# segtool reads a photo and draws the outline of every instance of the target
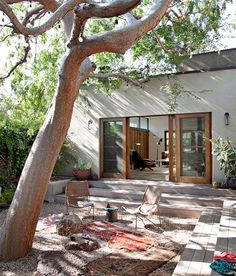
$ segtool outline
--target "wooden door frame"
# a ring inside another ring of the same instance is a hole
[[[211,113],[203,112],[201,113],[176,114],[175,117],[176,139],[176,173],[175,180],[176,182],[195,183],[209,184],[212,180],[212,166],[211,145],[211,141],[210,143],[211,135]],[[206,176],[202,177],[201,176],[193,177],[185,176],[181,176],[181,170],[180,166],[181,162],[181,146],[180,135],[181,131],[180,126],[180,119],[184,118],[203,117],[204,115],[205,121],[205,128],[206,150],[205,156],[206,168]],[[173,173],[173,169],[172,167],[172,171]]]
[[[129,122],[130,117],[114,117],[112,118],[104,118],[100,119],[100,134],[99,141],[100,154],[99,158],[100,164],[100,177],[121,178],[126,179],[130,177],[130,155]],[[175,128],[173,123],[174,119],[183,117],[184,118],[192,117],[196,117],[204,115],[206,120],[205,133],[207,141],[212,138],[212,127],[211,123],[212,121],[210,112],[202,112],[200,113],[188,113],[165,115],[159,115],[162,116],[168,116],[169,143],[169,181],[176,182],[187,182],[200,183],[204,184],[207,183],[211,183],[212,179],[212,164],[211,145],[210,141],[206,143],[206,176],[208,177],[193,177],[191,180],[190,177],[182,177],[180,178],[176,177],[177,173],[177,169],[180,170],[180,149],[178,145],[180,143],[178,135],[175,135],[176,143],[175,141],[176,151],[176,175],[174,175],[174,154],[173,150],[174,140],[173,133],[179,131],[179,123],[176,123],[179,120],[175,120]],[[103,160],[103,122],[110,121],[114,121],[119,120],[123,121],[123,133],[124,137],[123,156],[123,166],[124,170],[122,174],[117,174],[113,173],[104,175]]]
[[[168,122],[169,128],[168,126],[169,134],[169,181],[174,182],[175,182],[174,167],[174,150],[173,152],[174,144],[174,136],[173,138],[174,132],[174,126],[173,122],[175,118],[175,115],[169,115],[168,118]]]
[[[127,117],[116,117],[114,118],[101,118],[99,123],[100,123],[99,143],[100,153],[99,159],[100,165],[100,177],[109,178],[119,178],[124,179],[128,177],[129,175],[129,166],[130,168],[129,161],[128,143],[129,139],[129,118]],[[106,122],[111,122],[114,121],[122,121],[123,123],[123,148],[122,152],[123,160],[123,173],[104,173],[104,138],[103,134],[104,130],[104,126],[103,123]]]

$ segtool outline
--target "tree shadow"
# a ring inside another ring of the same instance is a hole
[[[175,224],[177,223],[172,224],[163,222],[162,223],[161,227],[160,224],[154,224],[156,225],[149,223],[151,224],[145,224],[145,229],[158,233],[162,233],[167,231],[182,230],[192,231],[194,229],[195,225],[193,224]]]

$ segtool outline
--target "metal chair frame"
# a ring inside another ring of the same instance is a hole
[[[66,212],[68,215],[69,209],[69,207],[77,208],[81,209],[83,208],[90,207],[90,211],[93,210],[93,220],[94,218],[94,203],[89,201],[89,195],[90,197],[89,190],[89,185],[88,181],[69,181],[66,186],[65,193],[65,202]],[[78,205],[79,202],[83,203],[83,202],[87,201],[87,204],[83,205]]]
[[[161,223],[160,206],[159,206],[161,195],[161,191],[159,187],[155,186],[148,185],[145,190],[143,198],[142,203],[139,207],[134,210],[132,210],[128,209],[123,206],[121,206],[121,215],[122,219],[123,217],[124,212],[135,215],[136,218],[135,223],[135,230],[137,230],[137,222],[138,218],[142,221],[145,226],[145,224],[143,218],[145,218],[155,226],[157,225],[147,216],[149,216],[155,214],[157,214],[159,218],[160,224],[161,227]],[[150,204],[148,205],[153,205],[153,207],[151,211],[145,214],[140,211],[141,207],[146,203]]]

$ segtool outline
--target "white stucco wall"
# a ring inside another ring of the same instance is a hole
[[[236,70],[226,70],[207,72],[176,75],[172,79],[165,76],[156,78],[145,84],[143,88],[139,88],[132,86],[123,86],[120,90],[113,93],[111,97],[103,94],[97,94],[92,91],[88,91],[88,98],[91,105],[88,111],[77,105],[75,106],[69,134],[70,139],[79,147],[79,155],[83,158],[93,162],[93,171],[99,173],[99,119],[109,117],[141,116],[169,114],[165,93],[159,90],[162,86],[177,80],[181,83],[183,87],[193,92],[195,91],[208,90],[207,92],[199,93],[195,93],[202,99],[198,100],[188,97],[184,97],[179,100],[179,104],[176,113],[212,112],[212,131],[213,139],[220,136],[224,138],[228,137],[236,144],[236,90],[235,86]],[[223,175],[219,170],[218,163],[213,158],[213,179],[222,179]],[[225,127],[224,120],[224,113],[229,111],[230,117],[230,124]],[[88,127],[88,120],[92,120],[93,123]]]

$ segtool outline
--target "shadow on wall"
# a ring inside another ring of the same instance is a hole
[[[78,160],[78,154],[79,150],[78,146],[67,137],[63,145],[59,155],[55,166],[53,172],[53,176],[73,176],[73,172],[72,172],[75,165]]]

